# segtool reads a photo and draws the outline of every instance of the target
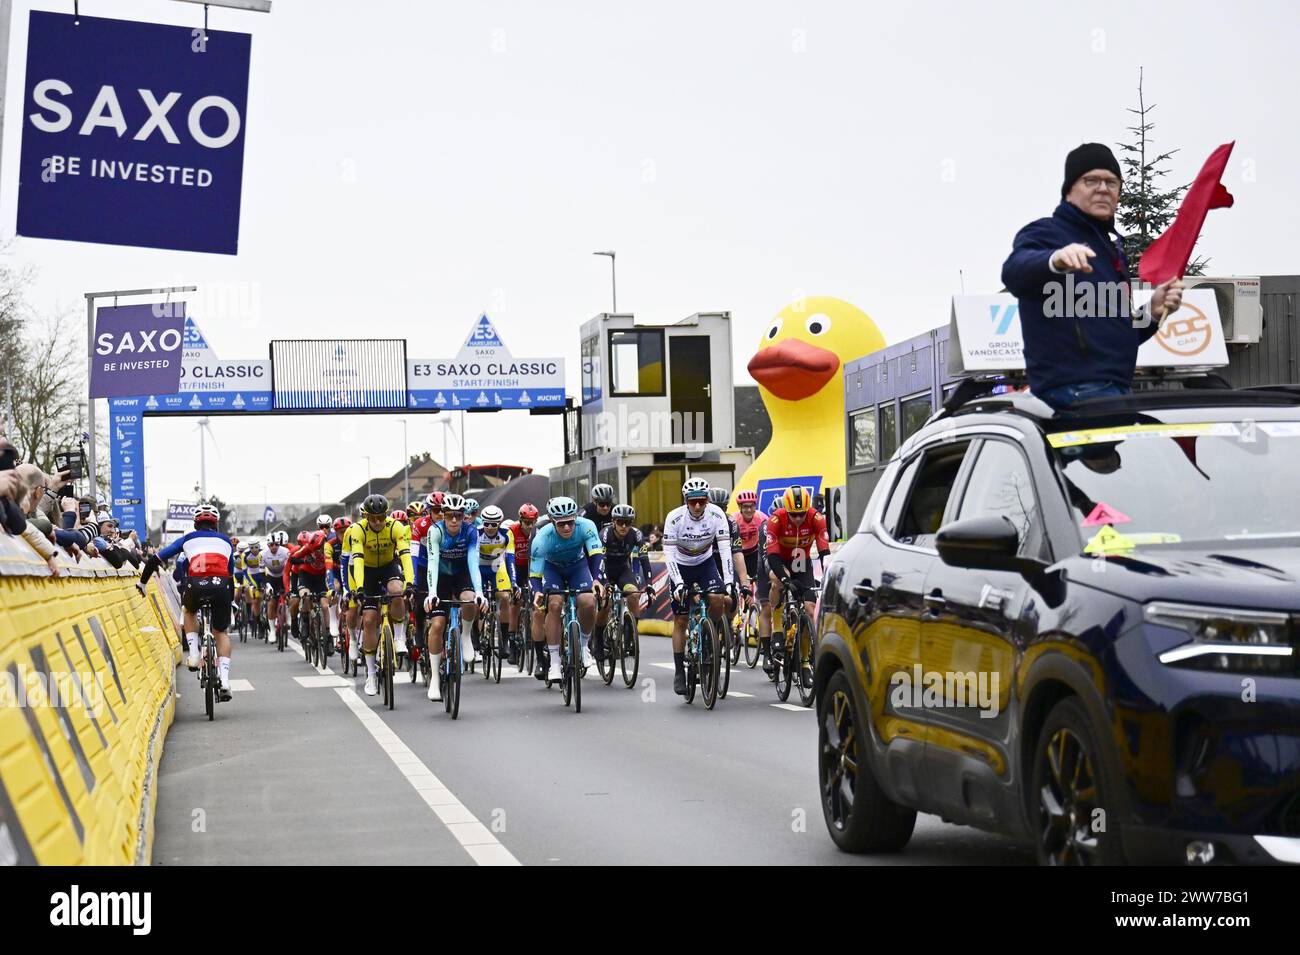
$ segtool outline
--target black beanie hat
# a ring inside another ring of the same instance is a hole
[[[1078,179],[1091,170],[1100,169],[1109,170],[1122,180],[1121,169],[1111,149],[1104,144],[1096,143],[1085,143],[1072,150],[1067,156],[1061,194],[1063,199]]]

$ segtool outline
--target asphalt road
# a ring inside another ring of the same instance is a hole
[[[311,668],[293,642],[283,654],[262,643],[235,644],[233,702],[218,705],[215,722],[208,723],[196,678],[182,667],[178,673],[180,696],[159,772],[153,862],[162,865],[189,864],[1025,864],[1032,853],[1001,838],[922,815],[903,854],[862,858],[839,853],[825,832],[816,786],[816,711],[781,707],[761,668],[733,670],[729,696],[711,713],[672,694],[671,646],[666,638],[643,635],[641,669],[635,689],[604,685],[592,669],[584,680],[582,713],[564,707],[558,687],[548,690],[530,676],[510,676],[497,685],[466,673],[459,718],[454,721],[401,674],[394,711],[362,693],[361,681],[340,676],[337,655],[329,673]]]

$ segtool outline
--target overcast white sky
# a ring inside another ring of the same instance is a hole
[[[1238,140],[1226,181],[1237,207],[1211,214],[1201,242],[1216,274],[1294,273],[1300,265],[1300,136],[1294,96],[1300,9],[1295,3],[1094,3],[620,2],[548,3],[276,0],[271,16],[212,9],[210,27],[253,33],[240,251],[233,257],[17,239],[11,260],[38,267],[33,304],[82,316],[85,290],[195,283],[204,291],[191,308],[219,355],[263,358],[273,337],[407,337],[411,357],[451,357],[479,312],[488,311],[516,356],[565,356],[571,392],[578,388],[578,324],[609,306],[609,262],[591,251],[617,249],[620,307],[646,321],[672,321],[699,310],[732,310],[738,382],[770,317],[799,294],[837,295],[865,309],[892,343],[944,322],[962,268],[967,292],[993,292],[1015,229],[1056,205],[1065,152],[1082,141],[1123,140],[1142,65],[1159,148],[1179,147],[1171,179],[1187,182],[1218,143]],[[268,418],[213,418],[219,451],[209,453],[209,487],[231,501],[312,500],[319,470],[330,498],[364,481],[366,452],[378,473],[401,467],[402,431],[398,418]],[[468,457],[548,468],[561,460],[560,418],[471,417]],[[190,495],[198,463],[193,419],[151,419],[146,428],[149,503]],[[27,10],[71,11],[72,2],[18,2],[12,31],[0,208],[0,232],[13,234]],[[199,25],[201,6],[141,0],[82,0],[83,14]],[[410,450],[442,451],[441,431],[410,415]]]

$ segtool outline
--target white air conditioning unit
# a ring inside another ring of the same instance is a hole
[[[1262,306],[1260,296],[1261,283],[1259,277],[1236,277],[1186,276],[1184,281],[1187,288],[1211,288],[1215,293],[1216,299],[1226,342],[1230,344],[1251,344],[1259,342],[1263,325]]]

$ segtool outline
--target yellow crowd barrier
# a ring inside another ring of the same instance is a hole
[[[0,864],[147,864],[150,860],[157,789],[156,778],[164,737],[175,712],[175,668],[179,661],[174,598],[153,578],[143,599],[134,588],[139,572],[129,564],[118,570],[102,559],[61,560],[63,576],[56,578],[24,540],[0,533]]]

